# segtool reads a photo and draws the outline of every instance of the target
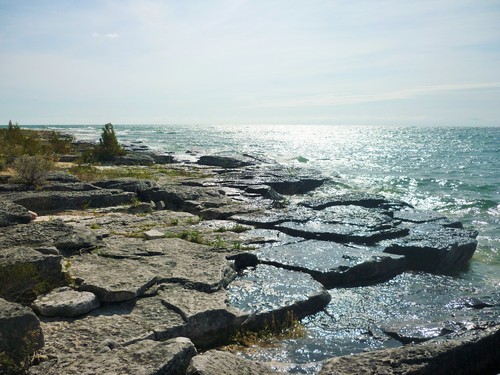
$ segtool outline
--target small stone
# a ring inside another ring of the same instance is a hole
[[[35,212],[28,210],[28,212],[31,218],[31,220],[35,220],[38,216]]]
[[[35,300],[33,304],[33,309],[43,316],[52,317],[56,316],[63,317],[73,317],[85,314],[101,305],[94,294],[90,292],[82,292],[76,291],[68,287],[63,287],[57,289],[46,295],[40,297]]]
[[[144,236],[145,236],[147,240],[151,240],[164,238],[165,235],[166,234],[155,229],[154,229],[144,232]]]
[[[162,200],[155,202],[155,206],[157,210],[164,210],[166,207],[166,205],[164,201]]]

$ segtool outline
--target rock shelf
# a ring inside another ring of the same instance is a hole
[[[37,361],[28,370],[30,374],[99,374],[109,372],[125,374],[268,374],[288,368],[249,361],[226,351],[214,350],[228,344],[235,332],[258,331],[275,323],[279,324],[332,310],[332,289],[373,285],[407,272],[422,271],[447,274],[465,266],[475,251],[477,233],[436,213],[416,210],[406,203],[391,201],[382,196],[363,193],[334,194],[329,197],[314,198],[314,190],[332,181],[315,171],[291,170],[247,156],[238,158],[208,156],[200,158],[199,164],[176,164],[177,170],[198,168],[203,177],[161,178],[157,181],[128,178],[85,182],[59,172],[37,191],[7,183],[0,185],[0,353],[1,366],[25,363],[35,351]],[[373,357],[379,369],[390,368],[385,358],[405,357],[421,351],[429,354],[422,361],[430,364],[442,355],[455,357],[470,344],[477,348],[480,343],[498,339],[498,295],[493,293],[483,299],[459,299],[454,302],[464,318],[470,309],[479,309],[492,318],[487,327],[481,317],[473,325],[452,326],[445,320],[428,325],[417,320],[376,326],[382,336],[394,338],[402,343],[415,343],[444,338],[452,340],[434,353],[425,343],[385,352],[364,353],[350,358],[360,358],[344,371],[362,368]],[[334,366],[345,366],[345,360],[341,357],[326,362],[320,373],[329,373]],[[36,211],[40,215],[35,221],[29,211]]]

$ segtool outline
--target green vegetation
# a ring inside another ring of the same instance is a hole
[[[256,330],[239,330],[230,339],[231,344],[223,348],[223,350],[232,351],[239,351],[243,348],[248,348],[254,346],[269,347],[276,346],[280,340],[303,338],[306,334],[306,329],[295,317],[292,311],[288,311],[282,321],[277,321],[274,314],[272,316],[270,322],[266,321],[262,329]]]
[[[12,166],[16,175],[16,179],[18,182],[33,186],[42,184],[45,180],[50,172],[54,167],[53,161],[49,158],[38,155],[31,156],[23,155],[15,159]]]
[[[126,154],[126,153],[122,146],[119,144],[114,131],[112,123],[107,123],[102,130],[101,137],[98,144],[93,149],[88,151],[84,154],[82,158],[85,162],[89,163],[93,162],[112,161],[115,156],[121,156]]]
[[[74,140],[72,136],[53,131],[41,130],[34,130],[22,129],[17,123],[13,124],[10,120],[8,127],[0,129],[0,169],[4,168],[10,164],[18,157],[25,155],[33,156],[37,155],[52,158],[56,155],[63,154],[71,152],[73,148],[72,143]]]
[[[39,345],[40,336],[41,334],[40,329],[33,329],[35,330],[28,331],[22,339],[23,343],[22,347],[16,352],[6,352],[4,351],[0,352],[0,374],[25,374],[27,369],[36,355],[36,351]]]

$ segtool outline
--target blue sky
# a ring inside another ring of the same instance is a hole
[[[0,122],[17,121],[21,124],[133,124],[138,123],[177,124],[349,124],[420,125],[500,125],[500,0],[344,1],[244,0],[142,1],[120,0],[83,1],[39,0],[0,0]]]

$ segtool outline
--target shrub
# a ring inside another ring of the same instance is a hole
[[[22,183],[34,186],[34,185],[38,185],[44,182],[49,173],[54,167],[54,163],[48,158],[37,155],[35,156],[30,156],[24,155],[15,159],[13,164],[13,168],[17,176],[17,180]]]
[[[96,161],[112,161],[115,156],[119,156],[127,154],[122,147],[118,142],[112,125],[113,124],[109,123],[104,126],[99,143],[95,148],[94,153]]]

